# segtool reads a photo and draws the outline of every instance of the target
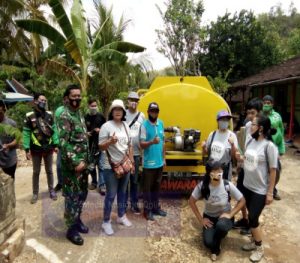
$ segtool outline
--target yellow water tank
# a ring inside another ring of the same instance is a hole
[[[174,143],[171,142],[172,133],[166,131],[165,136],[167,140],[167,152],[166,156],[167,166],[163,171],[170,172],[188,172],[202,174],[205,172],[201,146],[201,142],[207,139],[209,133],[217,128],[216,116],[218,111],[222,110],[226,110],[230,111],[229,107],[225,100],[218,94],[214,92],[206,77],[157,77],[152,84],[149,90],[144,90],[138,91],[141,97],[138,108],[147,116],[147,110],[149,103],[154,102],[158,103],[160,110],[159,117],[164,123],[165,128],[175,126],[180,128],[180,133],[184,135],[184,130],[189,129],[199,130],[201,133],[201,138],[195,146],[194,151],[175,150]]]

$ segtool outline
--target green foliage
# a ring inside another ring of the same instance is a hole
[[[218,75],[215,77],[214,78],[208,75],[207,77],[209,81],[215,92],[216,92],[222,96],[224,96],[226,93],[230,85],[227,81],[227,79],[231,71],[230,69],[225,75],[224,78],[221,72],[218,72]]]
[[[287,43],[288,45],[288,54],[289,56],[293,56],[300,55],[300,28],[296,28],[298,29],[293,29],[290,33],[289,38]]]
[[[31,69],[26,67],[20,67],[8,65],[3,64],[3,65],[0,66],[0,79],[4,81],[7,79],[11,79],[14,78],[17,80],[25,80],[29,78],[34,71],[34,70]]]
[[[21,102],[20,102],[15,105],[9,108],[6,114],[12,119],[15,121],[16,121],[18,129],[22,130],[23,126],[24,119],[26,115],[27,112],[32,111],[32,108],[29,103]]]
[[[199,38],[201,29],[200,24],[202,15],[204,11],[203,3],[201,0],[196,3],[192,0],[168,0],[165,4],[167,8],[165,13],[157,6],[164,23],[164,30],[156,30],[159,44],[158,51],[168,58],[177,75],[199,75],[200,73],[198,61],[196,60],[194,55],[200,48],[200,38]],[[191,62],[189,67],[190,71],[189,73],[186,66],[187,61]]]
[[[268,36],[267,32],[257,20],[251,11],[242,10],[239,14],[235,13],[232,17],[228,12],[223,16],[218,18],[216,22],[212,22],[206,29],[206,37],[203,46],[203,51],[199,54],[199,58],[203,75],[209,75],[213,78],[217,77],[220,71],[223,74],[231,69],[230,73],[228,77],[228,82],[233,82],[254,74],[271,65],[276,64],[282,60],[282,55],[276,42]]]
[[[21,132],[16,128],[9,125],[3,124],[1,122],[0,127],[0,134],[4,134],[11,135],[9,136],[15,137],[16,140],[18,144],[21,142],[22,136]]]
[[[273,37],[280,49],[284,59],[288,59],[289,58],[300,54],[299,42],[300,36],[300,30],[299,32],[300,24],[300,14],[293,4],[292,2],[288,11],[283,10],[281,4],[272,7],[268,13],[263,13],[258,16],[258,21],[260,22],[267,32],[268,36]]]
[[[120,92],[117,97],[119,99],[123,100],[123,101],[126,106],[127,102],[128,92],[124,91],[126,92]]]

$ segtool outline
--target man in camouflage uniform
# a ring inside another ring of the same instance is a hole
[[[53,188],[53,173],[52,169],[53,159],[53,152],[57,150],[58,143],[59,143],[52,113],[50,111],[46,111],[47,98],[42,94],[34,94],[34,110],[27,113],[24,121],[23,132],[23,147],[26,153],[27,160],[32,160],[33,168],[33,175],[32,179],[33,191],[33,195],[31,201],[32,204],[36,203],[38,199],[39,187],[39,178],[42,159],[44,160],[45,168],[47,176],[48,188],[51,199],[56,200],[57,197]]]
[[[79,87],[75,85],[69,85],[66,91],[66,94],[68,98],[68,102],[63,111],[56,120],[58,130],[59,134],[61,155],[61,165],[63,181],[63,194],[65,198],[65,221],[68,228],[66,236],[71,242],[77,245],[83,245],[84,241],[79,233],[88,233],[88,228],[82,222],[80,218],[83,205],[87,197],[88,175],[87,171],[88,161],[88,141],[87,132],[84,119],[81,114],[79,109],[81,101],[81,91]]]

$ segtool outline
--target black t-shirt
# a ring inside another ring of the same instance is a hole
[[[89,138],[89,144],[91,150],[91,147],[96,148],[98,148],[98,135],[100,135],[93,130],[96,128],[101,128],[101,127],[106,121],[105,117],[100,113],[98,113],[94,115],[87,114],[85,117],[85,122],[87,127],[87,131],[90,132],[92,132],[92,136],[90,137]]]

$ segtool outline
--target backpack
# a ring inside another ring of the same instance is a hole
[[[223,181],[224,187],[228,195],[228,201],[230,204],[231,199],[230,190],[229,180],[225,179],[223,179]]]

